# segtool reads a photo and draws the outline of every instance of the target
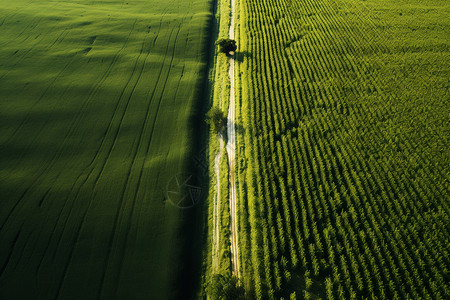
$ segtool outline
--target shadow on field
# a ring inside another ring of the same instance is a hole
[[[244,59],[253,57],[252,56],[252,54],[250,52],[246,51],[236,51],[233,56],[234,60],[240,63],[244,61]]]
[[[246,128],[241,124],[235,122],[234,121],[231,125],[235,127],[235,130],[237,134],[244,134],[246,132]]]
[[[235,130],[237,134],[243,134],[245,133],[246,129],[243,125],[235,123],[233,125],[235,126]],[[223,138],[226,143],[228,142],[228,136],[226,128],[222,134],[221,132],[221,134]]]
[[[244,134],[246,129],[245,128],[242,124],[234,123],[236,133],[243,134]]]
[[[208,193],[206,192],[201,194],[197,204],[191,209],[182,210],[183,220],[179,233],[179,236],[183,237],[181,244],[183,251],[182,260],[184,263],[179,269],[178,275],[175,281],[179,288],[173,295],[175,299],[197,299],[198,294],[202,289],[203,259],[204,254],[208,241],[207,229],[208,219]],[[201,187],[203,191],[209,191],[209,155],[208,151],[209,139],[209,131],[204,121],[204,117],[211,107],[210,98],[211,86],[209,80],[208,74],[214,63],[214,42],[217,36],[217,30],[208,30],[208,35],[203,47],[203,60],[207,62],[200,71],[201,77],[195,88],[195,98],[197,100],[193,107],[193,110],[189,124],[192,129],[191,140],[191,158],[188,169],[193,171],[195,180],[194,185]],[[209,19],[207,28],[217,28],[218,24],[215,18],[217,1],[215,0],[211,2],[211,9],[212,13]]]

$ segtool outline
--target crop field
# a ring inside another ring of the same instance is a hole
[[[275,1],[239,0],[236,39],[238,43],[238,63],[236,67],[237,126],[241,127],[237,137],[238,203],[242,283],[249,298],[266,299],[443,299],[450,297],[449,277],[450,259],[450,151],[450,95],[448,90],[450,74],[450,6],[447,1],[427,0],[279,0]]]
[[[0,5],[0,299],[160,299],[175,298],[190,288],[192,274],[182,277],[189,269],[189,249],[194,244],[186,234],[186,221],[190,219],[189,212],[171,205],[166,188],[177,173],[189,171],[193,149],[197,147],[193,123],[198,107],[205,74],[208,25],[211,15],[211,1],[183,0],[159,0],[99,1],[77,0],[58,1],[42,0],[1,0]]]

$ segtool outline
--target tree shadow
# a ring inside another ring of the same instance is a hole
[[[252,54],[250,52],[246,51],[236,51],[231,57],[236,61],[240,63],[244,61],[245,58],[251,58],[252,56]]]
[[[244,134],[245,132],[245,127],[243,125],[238,123],[234,123],[236,133],[240,134]]]
[[[243,125],[233,122],[232,125],[233,127],[234,125],[236,134],[244,134],[246,130],[246,129]],[[227,128],[225,128],[225,130],[220,133],[220,135],[224,140],[226,143],[228,140],[228,135]]]

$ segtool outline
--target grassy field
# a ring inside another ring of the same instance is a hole
[[[204,81],[208,32],[208,21],[211,16],[211,1],[183,0],[168,0],[91,1],[83,0],[56,1],[2,0],[0,7],[0,299],[156,299],[176,297],[190,288],[192,274],[188,274],[191,257],[185,247],[196,243],[188,239],[190,211],[178,209],[168,201],[167,186],[171,179],[180,172],[191,172],[191,157],[197,145],[194,122]]]
[[[242,129],[237,139],[238,144],[240,249],[244,287],[250,298],[265,299],[317,299],[444,299],[449,297],[448,271],[450,264],[449,202],[450,198],[450,97],[448,87],[450,72],[450,6],[446,1],[390,0],[283,0],[273,1],[239,0],[238,50],[242,61],[237,67],[240,108],[237,123]]]

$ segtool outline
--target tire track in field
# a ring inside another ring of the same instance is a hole
[[[104,83],[108,77],[111,72],[121,53],[125,48],[128,43],[131,34],[134,30],[137,20],[135,20],[129,33],[122,47],[115,55],[113,59],[109,65],[106,71],[102,76],[98,82],[93,86],[81,108],[78,112],[77,116],[71,127],[65,136],[63,142],[61,143],[57,153],[53,157],[50,164],[48,166],[42,173],[43,174],[57,162],[56,158],[60,156],[63,151],[67,140],[73,133],[78,126],[82,119],[83,113],[92,101],[92,100],[96,95],[99,89]],[[50,246],[50,242],[56,230],[57,225],[60,221],[62,212],[66,207],[68,201],[77,184],[80,180],[86,168],[77,178],[74,182],[69,191],[62,207],[60,211],[59,216],[57,221],[48,240],[47,246],[43,253],[41,260],[36,271],[37,273],[39,270],[43,260]],[[82,186],[86,183],[88,177],[86,177],[79,187],[74,198],[75,200],[78,196]],[[62,232],[58,240],[57,247],[58,249],[60,242],[63,232]],[[40,201],[43,201],[47,198],[45,197]],[[71,207],[70,211],[73,209]],[[73,202],[72,205],[73,208]]]
[[[123,242],[117,242],[117,238],[114,249],[120,247],[119,252],[116,256],[121,259],[116,277],[115,288],[113,295],[115,295],[119,284],[121,271],[122,271],[124,262],[124,257],[131,227],[131,220],[134,213],[136,201],[140,190],[146,157],[149,157],[148,153],[150,146],[154,130],[154,125],[150,131],[147,146],[143,145],[147,135],[144,134],[146,128],[151,119],[150,117],[151,113],[151,105],[153,102],[154,95],[160,81],[162,72],[164,68],[167,55],[165,55],[162,63],[158,77],[147,107],[146,116],[140,131],[139,142],[135,150],[133,159],[127,177],[126,184],[121,196],[122,201],[129,190],[132,172],[136,168],[140,170],[136,186],[133,193],[131,206],[127,217],[122,217],[122,219],[128,221],[123,221],[126,225],[124,229],[125,233],[123,238]],[[170,76],[170,72],[172,65],[175,49],[183,21],[182,20],[175,38],[172,55],[172,59],[169,65],[169,68],[163,88],[159,103],[161,103],[162,98],[165,91],[165,84]],[[139,168],[134,166],[138,163],[136,158],[140,148],[144,148],[145,154],[141,160]],[[181,81],[181,76],[174,94],[177,95]],[[119,213],[123,211],[121,208],[117,212],[117,221],[120,218]],[[154,123],[157,115],[159,115],[156,112]],[[170,38],[167,44],[169,46],[170,42]],[[113,241],[111,244],[111,248],[113,248]],[[105,273],[107,273],[107,268],[105,268]],[[120,224],[117,228],[121,228]],[[102,282],[102,287],[104,283]]]
[[[13,206],[0,227],[0,231],[3,229],[6,223],[11,216],[12,214],[24,197],[32,187],[38,180],[43,173],[42,171],[40,175],[35,177],[35,179],[32,184],[28,187],[18,200]],[[41,96],[33,106],[33,107],[37,105],[37,104],[44,96],[48,91],[50,88],[58,79],[64,72],[71,63],[72,63],[73,59],[72,59],[55,78],[50,85],[49,85]],[[18,161],[21,161],[23,156],[25,153],[31,146],[35,140],[37,140],[39,135],[35,135],[32,142],[29,143],[27,148],[23,151],[21,156],[19,157]],[[26,118],[21,124],[18,129],[15,130],[15,133],[19,130],[20,126],[21,128],[31,114],[32,109],[30,109],[28,114]],[[14,133],[4,144],[8,143],[15,134]],[[47,166],[44,170],[48,170]]]
[[[113,144],[109,148],[108,153],[106,159],[103,164],[101,169],[94,182],[94,186],[96,186],[102,174],[113,149],[116,143],[119,132],[129,104],[133,93],[135,88],[140,77],[140,74],[139,77],[135,84],[129,97],[124,110],[118,126],[116,126],[116,131],[114,135]],[[123,88],[111,119],[106,133],[103,139],[102,138],[102,143],[97,152],[96,157],[94,157],[93,162],[99,153],[100,153],[105,140],[107,140],[108,132],[112,129],[112,124],[116,115],[118,107],[124,94],[130,83],[136,71],[139,59],[142,54],[143,48],[141,48],[140,53],[138,57],[135,62],[133,69],[132,74],[129,79],[124,88]],[[160,29],[162,25],[162,20],[167,10],[167,8],[164,12],[160,22]],[[172,35],[173,29],[170,34],[169,41]],[[167,54],[168,47],[166,51]],[[178,36],[179,29],[177,34]],[[158,37],[159,33],[157,36]]]
[[[30,231],[24,240],[20,248],[19,254],[15,255],[17,258],[15,263],[10,267],[13,269],[17,269],[19,263],[24,255],[25,250],[30,241],[33,234],[33,233],[34,232]],[[16,253],[18,252],[13,252]]]
[[[20,124],[13,133],[4,143],[8,143],[30,118],[31,113],[38,104],[44,97],[47,93],[53,86],[65,71],[72,62],[74,58],[73,56],[72,58],[63,68],[55,77],[51,82],[45,89],[44,91],[38,99],[32,104],[30,109],[29,109],[27,114]]]
[[[92,203],[96,188],[98,179],[106,164],[113,147],[114,147],[120,126],[121,125],[129,103],[134,92],[135,85],[132,92],[129,96],[119,124],[114,135],[114,140],[113,144],[109,147],[107,159],[103,161],[103,164],[101,170],[97,176],[93,185],[94,189],[91,195],[89,203],[83,215],[83,217],[76,231],[75,237],[69,258],[66,265],[64,272],[64,277],[61,282],[58,290],[58,294],[59,294],[66,276],[69,267],[74,253],[75,247],[81,235],[82,226],[85,222],[87,214]],[[112,118],[111,118],[108,129],[96,154],[96,157],[100,153],[103,147],[105,141],[107,137],[109,137],[108,133],[111,129],[114,118],[118,112],[118,108],[125,92],[135,74],[140,57],[141,57],[145,40],[144,41],[140,53],[134,64],[132,73],[121,93]],[[95,168],[94,165],[89,173],[88,173],[79,187],[73,199],[77,199],[80,192],[82,188],[87,182],[93,173]],[[69,218],[72,213],[73,205],[74,201],[72,201],[72,206],[68,214],[57,246],[55,252],[59,248],[61,240],[65,230]],[[91,163],[88,167],[92,165],[95,162],[96,158],[95,156]],[[136,22],[134,22],[133,29]],[[81,178],[81,174],[80,176],[77,178]],[[83,170],[82,174],[85,172]],[[69,191],[69,196],[71,193]],[[68,196],[66,199],[70,198]]]
[[[62,213],[64,210],[68,201],[67,202],[67,198],[66,197],[65,201],[58,214],[58,218],[54,224],[48,239],[47,240],[46,246],[43,252],[40,260],[38,264],[37,265],[35,272],[36,276],[38,276],[40,270],[43,262],[49,249],[51,244],[52,238],[54,236],[62,215]],[[54,254],[53,252],[52,259],[54,259],[55,258],[56,250],[55,248]],[[73,190],[76,183],[75,181],[72,185],[71,190]],[[41,201],[45,200],[48,194],[43,197]],[[58,246],[61,238],[61,237],[58,240],[57,244]],[[49,193],[53,187],[53,184],[51,188],[50,186]]]
[[[74,253],[75,246],[78,242],[80,236],[79,233],[76,237],[75,241],[69,255],[68,262],[65,267],[63,272],[63,276],[58,285],[58,287],[55,298],[54,297],[55,300],[59,299],[59,296],[61,292],[63,284],[67,276],[68,272],[67,272]],[[78,226],[76,232],[80,233],[83,224],[84,224],[88,210],[86,210],[83,215],[82,220]]]
[[[149,98],[152,103],[155,96],[161,77],[163,68],[164,68],[168,50],[169,50],[169,42],[168,42],[161,67],[154,87]],[[153,124],[152,125],[152,129],[150,132],[150,136],[149,141],[147,145],[145,153],[146,153],[145,157],[149,157],[149,150],[156,121],[154,120]],[[145,161],[144,160],[142,166],[138,179],[138,188],[135,190],[138,191],[142,181],[143,167],[145,163]],[[161,102],[160,100],[158,103],[157,110],[155,116],[158,116],[157,112],[159,111],[159,106]],[[171,63],[169,67],[169,71],[167,77],[168,77],[170,73],[170,69],[172,64],[173,58],[173,53]],[[157,37],[156,37],[153,42],[153,46],[154,46],[156,41]],[[165,82],[167,82],[167,78],[166,78]],[[178,31],[177,36],[178,38],[178,35],[179,31]],[[160,21],[160,25],[161,27],[161,23]]]
[[[86,216],[92,203],[93,197],[95,193],[96,188],[97,184],[95,183],[94,186],[94,191],[90,194],[92,195],[81,222],[80,225],[76,231],[77,233],[73,244],[74,246],[71,251],[71,253],[64,271],[64,277],[62,281],[58,290],[58,295],[63,285],[64,279],[67,275],[67,272],[71,262],[76,244],[77,244],[81,234],[82,225],[85,223]],[[81,190],[82,186],[88,181],[92,174],[95,169],[96,168],[92,168],[88,175],[85,178],[83,182],[79,188],[77,193],[75,197],[76,198]],[[97,152],[96,157],[91,161],[90,167],[94,163],[100,152],[106,138],[107,134],[105,134],[105,138],[103,139],[102,143]],[[102,169],[96,177],[95,182],[99,181],[99,178],[104,168],[107,163],[107,158],[103,163]],[[111,123],[117,111],[117,105],[116,109],[110,122],[108,129],[109,131],[111,128]],[[116,139],[115,138],[113,144],[110,148],[108,152],[110,154],[115,143]],[[134,73],[127,82],[127,86],[128,86]],[[121,93],[121,97],[124,95],[125,87]],[[136,70],[136,64],[133,69],[133,74]],[[164,90],[167,82],[167,78],[163,89]],[[171,65],[173,61],[173,54],[172,56]],[[159,110],[159,106],[158,104],[157,115]],[[141,52],[139,56],[143,53],[141,48]],[[139,57],[136,61],[136,63],[139,61]],[[153,133],[154,126],[153,125],[152,132]],[[168,50],[168,45],[166,52],[166,54]],[[121,128],[117,128],[118,131]],[[179,29],[177,35],[178,37]],[[162,94],[160,99],[162,99]],[[120,119],[123,120],[123,117]],[[115,136],[117,137],[117,133]],[[69,211],[69,215],[71,214]]]
[[[13,43],[17,45],[18,44],[18,40],[24,33],[28,33],[25,38],[19,42],[24,42],[28,40],[33,35],[29,34],[29,33],[37,27],[43,18],[36,16],[38,17],[34,17],[20,33],[13,39],[11,39],[6,43],[2,46],[6,46],[9,45]],[[42,35],[41,34],[40,31],[38,36]],[[56,5],[55,3],[53,6]]]
[[[105,141],[107,141],[107,137],[109,136],[113,126],[114,118],[115,118],[119,108],[121,100],[133,77],[137,67],[138,62],[143,50],[142,47],[140,53],[134,64],[132,74],[129,78],[124,88],[123,88],[115,107],[107,129],[102,141],[88,167],[86,168],[93,167],[87,176],[87,180],[90,177],[95,168],[93,165],[98,158],[102,151],[105,146]],[[112,147],[111,145],[108,152],[107,160],[109,157],[116,141],[117,136],[120,129],[120,124],[116,128],[116,133],[113,135],[115,136]],[[95,183],[97,183],[106,164],[104,160],[100,173],[96,176]],[[124,111],[121,119],[120,123],[122,122],[126,111]],[[80,176],[85,172],[83,171]],[[128,101],[127,105],[130,102]],[[136,23],[137,19],[133,27]]]
[[[125,196],[129,188],[132,175],[137,160],[137,156],[142,143],[145,138],[144,132],[147,127],[148,122],[153,99],[149,99],[144,120],[140,129],[139,140],[133,151],[133,157],[127,173],[126,180],[120,196],[120,203],[117,209],[112,232],[109,243],[108,252],[105,259],[105,266],[103,269],[101,284],[99,288],[99,298],[102,298],[103,287],[105,283],[111,261],[110,257],[115,251],[114,250],[121,245],[120,254],[118,257],[123,257],[123,253],[125,252],[126,242],[119,243],[117,240],[121,236],[115,233],[121,228],[121,224],[125,223],[127,226],[125,230],[125,237],[121,238],[126,241],[129,233],[130,222],[136,199],[136,195],[139,184],[134,194],[128,218],[123,215],[127,201],[125,201]],[[145,64],[151,52],[151,49],[149,49],[139,74],[139,77],[135,84],[134,88],[136,88],[145,67]],[[160,76],[159,75],[155,85],[155,89],[157,88]],[[117,281],[119,280],[120,276],[120,267],[117,276]],[[164,62],[163,62],[160,69],[160,75],[164,66]],[[115,283],[115,288],[117,288],[118,282]],[[133,93],[131,93],[129,98],[131,98]],[[144,168],[142,163],[141,170]]]
[[[25,196],[38,181],[56,162],[56,158],[62,154],[64,147],[64,145],[70,135],[72,135],[75,130],[78,126],[82,116],[85,109],[90,103],[96,94],[98,90],[103,84],[108,77],[120,54],[125,48],[134,29],[136,24],[137,20],[135,20],[128,36],[122,47],[116,54],[112,61],[107,70],[96,86],[94,86],[82,107],[79,111],[76,121],[74,122],[69,130],[55,155],[52,157],[51,162],[43,171],[41,171],[39,176],[34,176],[35,178],[28,188],[24,192],[8,214],[6,218],[0,227],[0,231],[2,230],[6,223]],[[32,109],[30,109],[25,120],[24,120],[16,131],[17,132],[23,125],[26,121],[31,113]],[[74,183],[66,198],[65,203],[66,203],[76,184]],[[41,99],[55,81],[59,78],[59,74],[58,77],[49,85],[44,93],[41,97]],[[75,181],[75,183],[80,179],[81,173]],[[15,134],[13,134],[7,142],[12,138]],[[38,100],[33,107],[40,101]],[[86,182],[87,178],[86,179],[82,185]],[[78,190],[77,195],[78,195],[80,190]],[[36,135],[35,139],[38,137]],[[46,200],[44,198],[42,201]],[[65,206],[64,203],[63,210]]]
[[[15,70],[17,65],[18,65],[26,58],[29,53],[33,51],[36,47],[38,45],[42,43],[42,39],[34,43],[31,48],[30,48],[23,54],[21,56],[10,68],[10,69],[5,72],[0,78],[0,80],[1,80],[7,76],[11,71]],[[47,50],[51,49],[58,41],[62,42],[64,39],[69,33],[67,29],[67,28],[63,30],[53,42],[52,44],[47,47]],[[64,37],[61,36],[65,35],[64,36]]]
[[[30,32],[30,30],[35,28],[40,21],[42,19],[39,17],[34,17],[20,33],[16,36],[14,40],[11,40],[7,43],[4,46],[8,45],[12,43],[17,43],[17,40],[26,32]],[[29,35],[27,35],[27,37],[22,42],[26,40],[27,39]]]
[[[14,16],[18,14],[18,12],[20,12],[23,7],[14,7],[16,8],[8,11],[11,12],[7,15],[3,15],[3,21],[0,25],[1,27],[4,24],[7,19]],[[31,1],[26,4],[28,5],[34,2],[35,1]]]
[[[19,63],[23,61],[26,56],[32,51],[34,50],[37,45],[41,43],[41,40],[38,40],[37,42],[33,44],[31,48],[30,48],[19,58],[18,59],[0,78],[0,80],[1,80],[7,76],[11,71],[15,70],[15,68]]]
[[[22,230],[22,226],[21,226],[15,236],[10,247],[10,250],[7,256],[6,255],[6,259],[0,268],[0,278],[1,278],[8,265],[11,261],[11,258],[14,252],[14,249],[17,243],[18,238]]]
[[[51,116],[47,117],[43,124],[36,128],[37,132],[34,134],[33,138],[30,139],[25,147],[19,151],[17,151],[21,153],[20,154],[16,160],[17,160],[16,166],[20,164],[22,161],[23,157],[27,155],[30,151],[30,150],[35,143],[35,142],[39,140],[43,133],[45,133],[44,130],[49,122],[52,118]],[[45,175],[45,171],[48,170],[48,165],[44,170],[39,172],[40,168],[34,173],[40,175],[35,176],[30,186],[34,184],[44,173]],[[66,86],[63,91],[59,97],[59,99],[63,98],[66,93],[70,88],[72,86]],[[12,171],[8,174],[10,174],[14,172],[13,170],[18,169],[15,167],[11,167]],[[0,225],[0,231],[2,227]],[[52,161],[51,159],[50,162]]]
[[[116,109],[113,114],[109,127],[105,136],[104,141],[108,141],[108,132],[112,132],[112,144],[104,147],[108,150],[107,151],[106,157],[103,161],[100,171],[95,178],[94,182],[94,186],[96,186],[103,173],[110,158],[117,141],[123,121],[127,113],[133,95],[138,82],[139,82],[142,72],[142,68],[139,74],[138,70],[139,61],[142,55],[145,41],[144,41],[139,54],[134,64],[132,72],[127,82],[122,90],[116,105]],[[131,90],[127,97],[125,95],[130,86]],[[134,77],[137,72],[138,74],[136,80],[132,83]],[[119,118],[117,126],[114,121],[114,120]],[[117,117],[115,116],[120,115]]]
[[[73,130],[75,130],[81,120],[82,115],[85,108],[89,105],[91,101],[97,93],[98,89],[101,87],[108,77],[120,54],[125,48],[129,40],[129,38],[134,30],[137,21],[136,19],[124,44],[121,49],[117,53],[100,81],[94,89],[92,90],[90,95],[84,105],[82,109],[80,109],[77,121],[73,125]],[[77,199],[80,192],[82,188],[87,182],[91,175],[95,169],[93,165],[95,161],[99,154],[100,149],[99,147],[94,157],[89,164],[80,174],[75,181],[73,185],[66,198],[64,206],[61,213],[65,207],[77,184],[81,179],[81,182],[76,191],[73,199]],[[55,252],[59,247],[62,237],[64,233],[64,229],[62,230]],[[92,168],[82,180],[84,172],[91,167]],[[68,215],[69,215],[72,210],[73,206],[73,200],[72,203],[72,207]],[[65,228],[66,226],[62,226]]]
[[[162,100],[168,79],[170,74],[171,68],[171,67],[173,63],[175,48],[173,49],[171,60],[169,64],[169,68],[168,73],[164,82],[161,95],[159,99],[158,104],[156,111],[156,116],[152,125],[151,136],[149,144],[149,147],[152,140],[154,129],[159,115],[159,111]],[[176,35],[175,41],[177,40],[181,28],[181,24]],[[168,46],[166,50],[166,54],[168,52],[169,46]],[[173,44],[175,45],[177,43],[176,42]]]

